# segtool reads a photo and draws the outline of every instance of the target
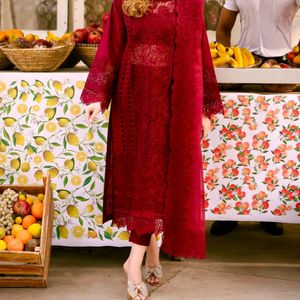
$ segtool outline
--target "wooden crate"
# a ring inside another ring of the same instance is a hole
[[[45,193],[42,223],[42,228],[40,242],[40,246],[35,249],[37,251],[0,251],[0,287],[47,287],[48,274],[50,258],[52,235],[53,211],[53,205],[51,184],[49,174],[44,181],[44,185],[38,186],[13,186],[15,185],[0,186],[0,192],[2,193],[6,188],[10,188],[16,191],[22,191],[34,195],[41,193]]]

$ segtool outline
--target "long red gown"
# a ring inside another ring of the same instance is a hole
[[[200,145],[201,133],[201,120],[203,112],[208,116],[224,111],[223,109],[212,65],[204,23],[203,0],[154,0],[150,11],[141,18],[128,17],[122,11],[122,0],[114,0],[110,18],[87,80],[81,99],[86,104],[99,101],[103,111],[111,104],[104,196],[104,220],[112,219],[117,226],[127,226],[128,230],[134,230],[139,234],[164,231],[163,250],[173,256],[204,258],[205,252],[204,194]]]

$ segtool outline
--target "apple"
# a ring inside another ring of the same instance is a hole
[[[275,64],[271,66],[273,67],[271,68],[281,68],[281,66],[277,64]]]
[[[13,207],[13,211],[14,213],[23,217],[29,214],[30,214],[31,210],[29,203],[28,203],[24,200],[18,200],[14,203]]]
[[[279,66],[282,68],[290,68],[292,67],[287,64],[283,63],[279,63]]]
[[[89,33],[87,40],[88,43],[91,44],[98,44],[100,42],[102,34],[101,31],[97,30],[93,30],[93,31]]]
[[[33,48],[50,48],[52,47],[52,43],[47,41],[47,40],[42,39],[39,39],[32,41],[31,44]]]
[[[101,26],[103,25],[99,26],[95,29],[98,30],[101,32],[102,36],[104,32],[104,31],[103,27]]]
[[[85,43],[87,39],[88,34],[85,28],[81,28],[83,29],[78,29],[73,32],[71,39],[76,43]]]
[[[31,48],[33,47],[32,43],[27,40],[23,37],[19,37],[17,38],[11,43],[14,47],[19,48]]]
[[[110,16],[110,13],[106,12],[108,13],[104,13],[102,16],[102,21],[103,27],[104,27],[108,20]]]
[[[91,31],[92,31],[96,29],[97,29],[98,25],[93,23],[85,27],[85,30],[88,35]]]
[[[268,59],[264,62],[270,64],[271,66],[276,65],[278,64],[277,60],[273,59]]]
[[[289,52],[287,55],[288,60],[292,62],[294,58],[296,55],[294,52]]]

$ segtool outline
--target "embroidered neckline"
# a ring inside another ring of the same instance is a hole
[[[161,13],[163,11],[167,11],[165,12],[171,13],[175,11],[175,0],[171,0],[173,1],[160,2],[156,2],[151,10],[152,13]]]

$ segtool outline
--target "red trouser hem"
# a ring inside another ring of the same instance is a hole
[[[140,235],[138,235],[135,230],[131,231],[129,239],[130,242],[143,246],[148,246],[150,245],[151,235],[153,234],[149,233]]]

